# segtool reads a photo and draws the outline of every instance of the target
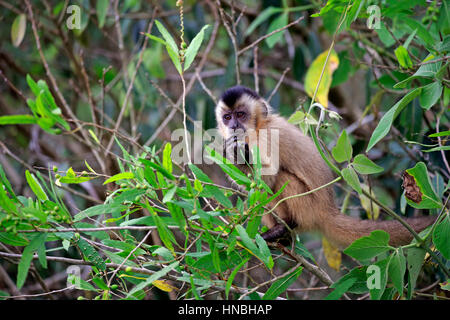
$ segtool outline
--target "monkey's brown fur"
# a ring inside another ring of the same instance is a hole
[[[333,176],[330,170],[321,157],[311,139],[303,134],[297,127],[287,122],[287,120],[275,114],[271,113],[270,108],[265,101],[254,93],[248,93],[247,88],[235,87],[231,99],[225,94],[226,99],[230,105],[225,104],[223,97],[216,108],[216,116],[219,130],[229,145],[233,131],[225,125],[222,118],[225,113],[230,112],[235,108],[245,109],[249,115],[244,124],[244,131],[255,129],[258,136],[260,129],[268,129],[270,144],[270,129],[279,129],[279,169],[277,174],[263,176],[263,180],[275,192],[280,189],[288,180],[289,182],[279,198],[269,205],[273,207],[279,199],[306,192],[323,185],[333,180]],[[380,229],[390,233],[390,245],[397,246],[407,244],[412,240],[412,234],[402,225],[396,221],[383,221],[363,220],[345,215],[339,211],[334,202],[334,195],[332,187],[326,187],[306,196],[298,197],[282,202],[275,210],[278,216],[288,223],[296,225],[295,232],[319,231],[331,242],[342,250],[360,237],[369,235],[371,231]],[[405,219],[416,232],[420,232],[434,221],[434,217],[423,217]],[[275,227],[279,227],[278,223],[272,215],[263,215],[263,222],[270,230]],[[248,165],[238,165],[241,170],[246,173],[250,172]],[[251,151],[253,146],[249,145]]]

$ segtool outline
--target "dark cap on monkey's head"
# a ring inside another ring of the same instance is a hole
[[[232,108],[233,108],[235,104],[243,95],[247,95],[252,98],[256,100],[260,98],[258,94],[252,90],[246,87],[238,85],[230,88],[223,93],[221,97],[221,101],[223,101],[227,107]]]

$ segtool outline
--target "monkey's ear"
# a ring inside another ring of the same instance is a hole
[[[263,99],[260,100],[261,104],[261,112],[264,117],[266,117],[273,112],[268,102]]]

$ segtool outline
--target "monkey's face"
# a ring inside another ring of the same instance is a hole
[[[222,120],[224,125],[231,131],[235,131],[241,128],[245,132],[247,128],[247,124],[249,116],[248,111],[248,107],[240,105],[233,109],[225,108],[222,109]]]
[[[231,88],[224,92],[216,108],[216,118],[220,132],[225,139],[245,133],[250,129],[255,129],[257,116],[258,118],[264,108],[267,116],[267,109],[261,98],[256,93],[249,89],[241,86],[237,86]]]

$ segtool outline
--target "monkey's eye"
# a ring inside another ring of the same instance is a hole
[[[237,112],[237,114],[236,114],[238,118],[242,118],[245,114],[245,112]]]
[[[231,115],[229,114],[227,114],[223,116],[223,119],[228,121],[231,120]]]

